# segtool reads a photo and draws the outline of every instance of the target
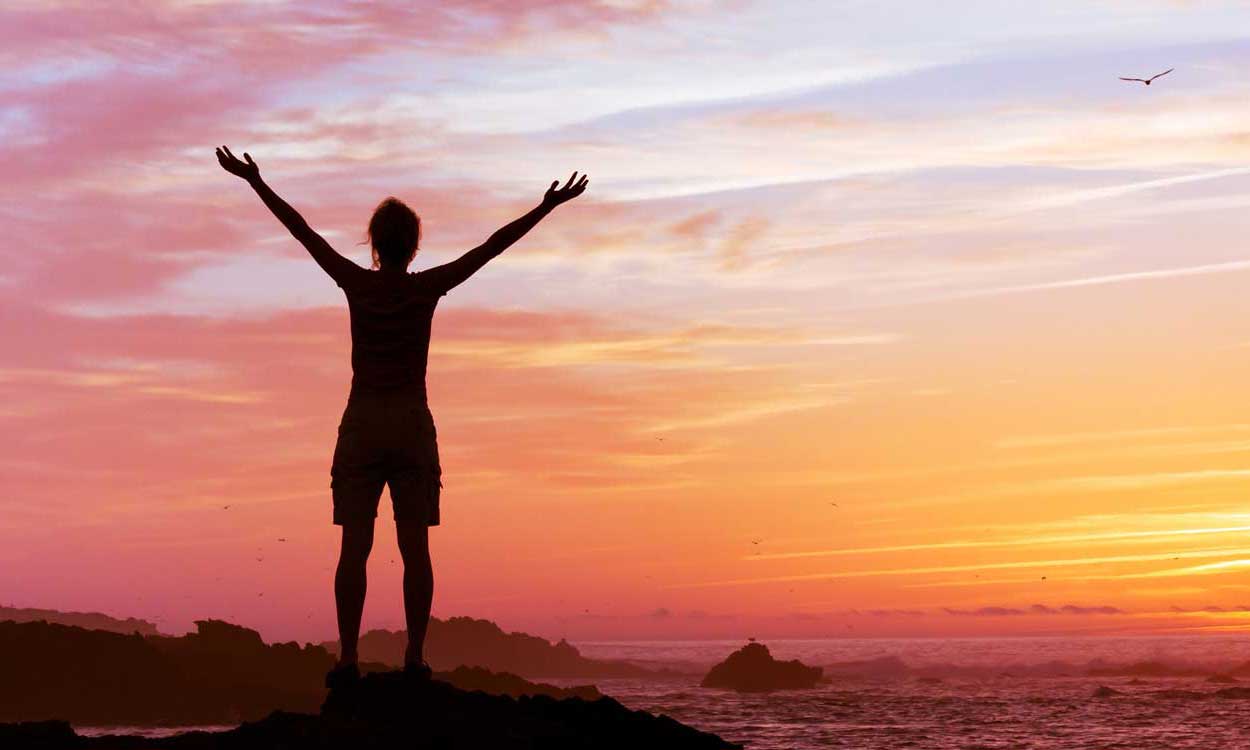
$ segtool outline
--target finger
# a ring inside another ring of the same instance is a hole
[[[250,153],[244,152],[244,158],[246,162],[250,165],[254,165],[254,163],[252,159],[249,154]]]
[[[570,188],[573,184],[576,178],[578,173],[575,171],[570,177],[567,183],[565,184],[564,189]]]
[[[237,160],[230,150],[227,146],[223,146],[223,148],[228,157],[233,160]]]
[[[549,190],[552,191],[556,190],[558,186],[558,180],[552,182],[550,187]]]

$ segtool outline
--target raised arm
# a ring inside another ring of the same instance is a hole
[[[463,282],[493,258],[500,254],[527,233],[556,207],[582,194],[588,183],[588,177],[584,175],[578,180],[578,173],[574,172],[562,188],[557,180],[552,183],[538,206],[496,231],[482,244],[468,251],[456,260],[421,272],[441,294]]]
[[[299,213],[279,196],[261,179],[258,167],[248,153],[244,152],[244,161],[238,160],[225,145],[215,149],[219,162],[225,170],[247,181],[263,202],[296,239],[300,241],[320,267],[342,287],[348,275],[363,269],[337,252],[315,231],[311,228]]]

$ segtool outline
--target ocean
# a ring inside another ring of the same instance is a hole
[[[974,750],[1169,750],[1250,748],[1250,697],[1229,697],[1250,684],[1250,636],[1207,635],[1154,637],[767,640],[774,657],[821,666],[834,675],[831,683],[815,689],[746,695],[697,687],[703,671],[744,644],[739,641],[647,641],[574,643],[584,655],[595,658],[625,659],[653,667],[677,668],[690,674],[658,679],[603,679],[593,681],[603,692],[629,707],[665,715],[757,750],[844,748],[863,750],[918,748]],[[127,731],[117,727],[75,727],[82,735]],[[178,730],[149,728],[142,733],[159,737]],[[584,684],[590,680],[539,680],[563,685]],[[1116,692],[1097,695],[1102,687]]]
[[[767,643],[775,657],[824,666],[861,661],[854,667],[833,667],[832,672],[858,672],[861,676],[835,676],[832,683],[812,690],[753,695],[698,688],[698,677],[660,681],[599,680],[600,689],[629,707],[660,713],[758,750],[801,748],[852,748],[862,750],[905,748],[1131,750],[1207,748],[1250,748],[1250,698],[1221,697],[1219,690],[1250,684],[1250,668],[1239,679],[1228,675],[1250,662],[1250,636],[1180,637],[775,640]],[[647,663],[707,667],[742,645],[736,641],[576,643],[585,655],[600,658],[624,658]],[[1117,692],[1103,697],[1094,695],[1103,686]]]

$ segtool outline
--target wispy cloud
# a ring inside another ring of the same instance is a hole
[[[1250,550],[1234,547],[1171,553],[1124,555],[985,563],[974,564],[843,571],[730,579],[725,580],[674,584],[669,588],[689,588],[734,586],[769,583],[894,576],[916,576],[937,573],[1016,569],[1053,568],[1200,558],[1250,554]]]

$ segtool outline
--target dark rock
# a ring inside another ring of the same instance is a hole
[[[639,750],[646,748],[687,748],[694,750],[741,747],[667,718],[629,709],[609,698],[587,701],[576,698],[559,700],[544,696],[515,698],[461,690],[440,681],[417,681],[399,672],[366,673],[353,689],[331,691],[319,715],[276,712],[261,720],[221,733],[191,732],[157,740],[138,737],[65,737],[65,724],[50,730],[47,725],[0,725],[0,737],[12,740],[6,747],[31,747],[40,736],[63,742],[55,746],[93,749],[160,748],[167,750],[247,750],[263,748],[343,748],[473,750],[572,750],[576,749]]]
[[[34,750],[48,750],[75,747],[80,741],[68,722],[60,721],[30,721],[11,724],[0,724],[0,748],[18,748]]]
[[[798,660],[782,661],[774,660],[767,647],[760,643],[752,642],[730,655],[725,661],[714,666],[701,683],[701,687],[726,688],[744,692],[759,692],[783,689],[806,689],[814,687],[822,678],[822,668],[804,665]]]
[[[1231,684],[1239,681],[1235,678],[1226,674],[1214,674],[1206,678],[1206,682],[1216,684]]]
[[[1233,699],[1250,699],[1250,688],[1244,687],[1231,687],[1218,690],[1213,694],[1218,698]]]
[[[195,724],[229,724],[259,720],[274,711],[315,712],[325,699],[324,677],[335,659],[322,647],[292,643],[265,644],[257,632],[219,620],[197,621],[197,632],[179,637],[126,635],[39,622],[0,624],[0,721],[61,720],[90,725],[173,726]],[[601,696],[594,686],[566,688],[534,683],[512,674],[495,674],[483,669],[459,668],[436,676],[460,688],[514,696],[539,695],[593,699]],[[362,664],[365,671],[386,666]]]
[[[487,692],[491,694],[515,697],[541,695],[558,699],[571,698],[580,698],[586,700],[596,700],[604,696],[594,685],[585,685],[563,688],[544,683],[534,683],[510,673],[497,673],[478,667],[469,667],[461,666],[449,672],[435,673],[435,678],[448,683],[462,690]]]
[[[627,662],[589,659],[565,640],[552,643],[543,638],[520,632],[506,632],[491,621],[466,617],[453,617],[446,620],[431,617],[424,649],[426,659],[434,670],[449,670],[462,665],[482,667],[492,671],[507,672],[527,677],[566,678],[638,677],[661,674]],[[402,666],[407,643],[406,633],[372,629],[360,637],[358,648],[361,658],[395,667]],[[335,641],[321,644],[332,653],[338,652]]]
[[[1100,685],[1093,693],[1091,697],[1098,698],[1105,698],[1123,695],[1122,692],[1109,687]]]
[[[135,618],[122,619],[96,612],[66,612],[54,610],[0,606],[0,621],[29,622],[44,622],[125,634],[158,635],[157,626],[152,622]]]

